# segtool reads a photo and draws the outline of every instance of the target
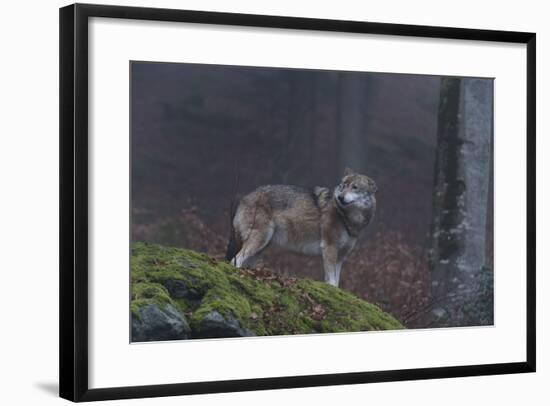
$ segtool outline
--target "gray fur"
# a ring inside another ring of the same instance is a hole
[[[232,220],[232,231],[227,256],[236,267],[249,267],[254,265],[264,249],[271,244],[275,244],[287,250],[305,255],[322,256],[326,282],[338,287],[342,264],[354,247],[360,232],[366,227],[373,217],[376,209],[376,186],[373,180],[366,176],[347,170],[341,182],[332,192],[326,187],[316,187],[311,190],[295,186],[285,185],[266,185],[258,188],[241,199]]]

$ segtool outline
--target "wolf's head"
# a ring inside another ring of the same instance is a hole
[[[377,190],[377,186],[373,180],[367,176],[354,172],[348,168],[346,168],[344,175],[340,184],[334,189],[334,197],[338,205],[343,208],[373,209],[376,203],[375,194]]]

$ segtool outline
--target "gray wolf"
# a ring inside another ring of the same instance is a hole
[[[238,204],[232,218],[230,239],[227,249],[226,258],[237,267],[250,267],[254,265],[263,251],[272,243],[290,251],[313,256],[322,256],[325,278],[325,282],[338,287],[343,262],[353,249],[360,233],[369,223],[375,214],[376,204],[375,194],[377,190],[375,182],[367,176],[347,169],[340,183],[332,191],[325,187],[317,187],[310,189],[288,185],[264,185],[243,197]]]

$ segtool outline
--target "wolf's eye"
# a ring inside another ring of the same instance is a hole
[[[357,185],[353,184],[352,187],[353,190],[357,190],[358,186],[357,188]]]

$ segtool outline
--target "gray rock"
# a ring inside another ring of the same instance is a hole
[[[196,303],[201,301],[203,295],[199,291],[194,288],[187,286],[183,281],[175,279],[169,279],[162,282],[163,286],[167,289],[171,297],[175,299],[185,299],[192,303]]]
[[[214,310],[207,314],[202,320],[194,334],[198,338],[234,337],[240,337],[257,336],[254,332],[245,328],[241,327],[239,321],[233,317],[225,317],[219,312]]]
[[[190,338],[191,330],[184,316],[171,305],[166,305],[162,310],[157,304],[149,304],[139,308],[139,318],[132,313],[132,342],[177,340]]]

